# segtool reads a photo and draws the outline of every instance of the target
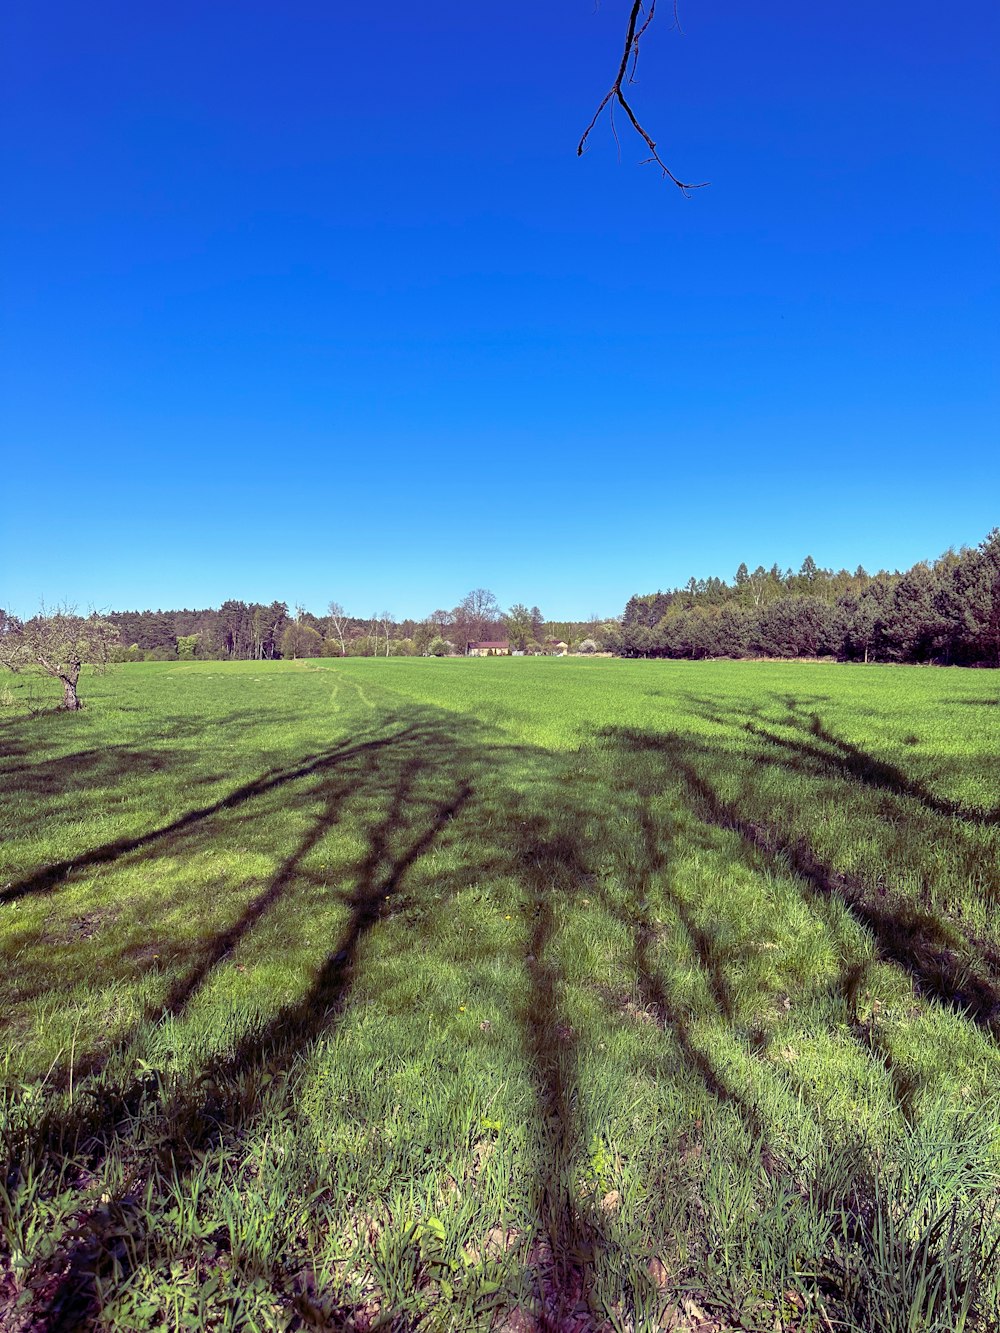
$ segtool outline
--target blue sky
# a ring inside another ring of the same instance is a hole
[[[153,5],[20,5],[6,15],[2,83],[3,485],[0,605],[29,614],[42,598],[105,608],[214,605],[229,596],[420,616],[480,585],[558,618],[618,613],[629,595],[756,563],[900,566],[982,538],[999,521],[996,53],[1000,10],[983,0],[947,10],[921,0],[836,6],[681,0],[682,35],[660,12],[644,47],[633,99],[677,174],[712,184],[686,200],[660,178],[621,124],[621,162],[606,122],[581,161],[574,146],[617,66],[628,0],[545,0],[543,4],[185,2]]]

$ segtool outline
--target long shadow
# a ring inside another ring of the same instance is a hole
[[[658,755],[671,772],[682,780],[692,806],[707,823],[734,833],[778,867],[786,862],[816,896],[841,898],[855,918],[874,936],[881,954],[908,972],[920,992],[943,1002],[995,1036],[1000,1036],[1000,956],[991,946],[976,943],[979,960],[988,966],[989,975],[955,953],[955,940],[934,916],[898,899],[884,899],[857,877],[841,873],[823,862],[804,839],[794,840],[773,824],[745,819],[736,804],[723,799],[690,759],[700,749],[703,759],[717,763],[722,759],[704,746],[671,734],[654,734],[625,729],[612,729],[604,734],[633,753]]]
[[[560,1005],[560,971],[555,955],[559,911],[566,894],[591,878],[581,858],[578,840],[552,819],[538,815],[510,822],[520,830],[511,865],[529,892],[533,921],[526,967],[528,998],[524,1013],[524,1035],[534,1077],[541,1150],[536,1178],[540,1234],[528,1255],[540,1308],[535,1325],[543,1333],[587,1333],[599,1322],[592,1306],[593,1260],[598,1242],[598,1233],[576,1201],[573,1183],[575,1160],[579,1154],[577,1041]]]
[[[774,722],[760,705],[725,709],[715,700],[688,694],[687,698],[698,715],[720,727],[741,729],[753,737],[806,762],[815,774],[850,779],[870,788],[916,801],[930,812],[974,825],[987,826],[1000,823],[1000,808],[986,810],[970,807],[961,802],[939,796],[924,783],[910,775],[901,767],[875,755],[831,731],[817,711],[805,712],[803,705],[817,701],[784,694],[771,696],[785,706],[788,716],[782,719],[782,724],[800,731],[798,738],[784,736],[773,730]],[[792,763],[788,766],[795,772],[803,771],[800,764]],[[807,736],[815,737],[818,743],[808,740]]]
[[[933,813],[977,825],[988,826],[1000,823],[1000,808],[989,811],[969,807],[960,802],[941,797],[893,763],[873,755],[854,743],[836,735],[823,722],[817,712],[804,719],[790,706],[791,719],[789,723],[814,736],[828,748],[824,748],[805,739],[792,739],[749,721],[744,726],[750,734],[794,755],[807,758],[836,776],[850,778],[868,787],[902,797],[914,800]]]
[[[33,756],[25,763],[0,767],[0,786],[13,814],[8,826],[13,838],[22,839],[40,835],[50,843],[59,821],[81,821],[106,810],[109,794],[122,791],[126,784],[144,784],[177,767],[177,756],[169,750],[118,745],[100,749],[90,749],[55,758],[43,759]],[[11,848],[3,858],[8,868],[0,870],[0,905],[14,886],[4,881],[9,875],[22,873],[25,866],[11,864]]]
[[[700,926],[688,902],[670,885],[671,867],[669,854],[664,850],[662,834],[646,805],[649,795],[633,785],[627,788],[638,798],[636,815],[643,837],[639,861],[630,866],[630,885],[634,885],[635,908],[631,912],[605,892],[601,897],[606,907],[631,932],[638,994],[642,1007],[654,1016],[659,1026],[670,1033],[685,1063],[699,1077],[707,1091],[718,1102],[734,1109],[755,1139],[764,1139],[764,1124],[758,1109],[722,1078],[717,1069],[692,1038],[688,1020],[670,998],[652,956],[660,935],[648,906],[658,893],[674,912],[687,937],[692,952],[706,976],[718,1012],[725,1021],[732,1024],[735,1007],[714,940]]]
[[[324,807],[294,850],[279,867],[264,889],[246,905],[234,923],[204,941],[192,966],[176,980],[164,999],[153,1003],[141,1019],[111,1047],[106,1046],[89,1062],[78,1057],[74,1070],[78,1080],[107,1066],[115,1055],[127,1049],[143,1024],[181,1015],[215,970],[247,938],[268,912],[274,910],[305,873],[303,863],[328,834],[341,815],[346,800],[380,790],[380,763],[395,760],[394,747],[403,746],[429,754],[442,739],[421,728],[406,728],[376,742],[359,743],[337,753],[335,766],[324,761],[306,765],[303,772],[295,771],[279,775],[281,786],[297,777],[321,775],[319,787],[309,787],[295,799],[298,805],[312,804],[321,799]],[[53,1086],[65,1083],[65,1071],[54,1070]],[[399,807],[400,819],[405,815],[405,803]],[[364,877],[367,863],[358,872]]]
[[[333,951],[329,953],[304,999],[282,1010],[257,1033],[248,1035],[224,1061],[210,1066],[209,1073],[216,1082],[224,1085],[247,1068],[284,1066],[292,1056],[326,1030],[342,1010],[349,993],[357,951],[398,890],[407,871],[427,853],[444,828],[459,814],[474,794],[472,783],[467,779],[456,781],[449,796],[436,802],[426,817],[424,829],[403,852],[392,854],[389,841],[395,833],[405,831],[407,810],[413,803],[413,787],[418,775],[428,767],[426,758],[407,759],[395,787],[386,817],[369,832],[369,849],[357,875],[356,885],[345,901],[351,915]],[[298,862],[321,840],[312,834],[305,837],[293,861]],[[321,815],[323,837],[336,820],[335,809]],[[280,874],[286,877],[295,872],[288,862]]]
[[[343,802],[357,786],[357,776],[349,771],[341,784],[324,792],[324,810],[293,852],[282,864],[266,888],[248,903],[236,921],[205,944],[195,965],[174,984],[163,1003],[161,1013],[173,1017],[181,1014],[218,966],[239,947],[268,912],[274,908],[299,878],[303,864],[309,855],[324,839],[338,820]]]
[[[113,863],[131,853],[153,847],[182,833],[220,813],[237,808],[250,801],[314,774],[323,773],[359,756],[372,753],[417,737],[421,729],[411,726],[378,738],[353,744],[342,742],[295,764],[244,783],[219,800],[192,810],[147,833],[130,838],[117,839],[86,851],[75,857],[51,864],[0,890],[0,906],[28,897],[51,893],[75,872]]]
[[[175,765],[177,756],[168,749],[139,749],[127,743],[99,748],[95,747],[48,759],[31,758],[29,762],[4,765],[2,775],[6,787],[35,796],[61,796],[78,791],[92,791],[106,783],[119,782],[125,774],[140,779]]]
[[[773,730],[762,707],[752,705],[738,711],[721,707],[717,701],[688,696],[697,714],[730,732],[738,729],[762,744],[750,757],[755,765],[773,767],[787,773],[794,781],[821,779],[844,784],[853,781],[894,797],[909,797],[928,811],[954,821],[954,836],[973,837],[964,852],[975,864],[985,906],[992,910],[1000,900],[1000,870],[975,842],[976,834],[1000,821],[1000,806],[994,811],[977,810],[939,797],[923,784],[909,777],[901,768],[876,758],[857,746],[849,769],[844,755],[799,738],[784,737]],[[775,696],[791,714],[785,724],[812,732],[817,719],[811,714],[809,722],[796,712],[800,702],[792,695]],[[988,959],[995,954],[990,945],[958,921],[951,923],[972,948]],[[887,822],[893,822],[899,817],[894,810],[883,811]],[[863,774],[869,760],[876,770],[866,780]],[[819,729],[826,738],[837,739],[819,723]]]
[[[250,901],[233,923],[199,945],[195,963],[176,979],[163,1000],[155,1003],[110,1046],[106,1044],[89,1056],[77,1056],[72,1072],[77,1081],[98,1073],[130,1046],[145,1024],[181,1015],[219,966],[232,955],[267,914],[276,908],[303,875],[303,864],[310,854],[324,839],[337,821],[348,798],[372,783],[376,771],[370,767],[378,762],[378,755],[366,750],[353,757],[363,762],[363,767],[344,761],[337,766],[337,783],[324,771],[323,784],[319,790],[310,788],[300,797],[301,804],[323,797],[324,809],[292,854],[283,862],[265,888]],[[70,1070],[58,1067],[49,1072],[52,1087],[65,1087]]]
[[[800,700],[792,696],[781,696],[789,714],[783,723],[804,733],[798,738],[784,736],[753,718],[743,721],[744,728],[750,734],[788,753],[812,762],[818,770],[834,777],[848,777],[864,786],[917,802],[932,813],[974,824],[985,825],[1000,824],[1000,809],[984,810],[936,794],[926,785],[899,766],[834,733],[816,711],[804,715]],[[733,724],[737,718],[730,713],[728,718],[716,708],[712,720]],[[807,740],[807,736],[817,737],[815,741]]]
[[[647,809],[640,806],[637,816],[642,829],[645,848],[645,863],[643,876],[647,883],[642,896],[642,902],[648,901],[650,872],[659,876],[659,885],[665,901],[674,911],[686,934],[690,947],[707,979],[717,1011],[724,1020],[731,1023],[734,1017],[734,1005],[724,971],[724,961],[711,934],[700,925],[688,902],[670,885],[669,860],[662,852],[660,834],[652,817]],[[645,939],[647,949],[655,934],[650,923],[648,913],[637,919],[638,938]],[[644,969],[645,974],[650,977],[649,969]]]
[[[422,829],[409,837],[403,850],[393,851],[393,839],[405,836],[420,800],[414,790],[418,778],[428,767],[429,736],[424,735],[419,754],[402,758],[396,782],[388,789],[386,815],[368,831],[368,851],[358,868],[354,887],[346,899],[349,918],[304,997],[237,1042],[232,1054],[212,1060],[197,1080],[173,1092],[141,1080],[97,1110],[97,1120],[90,1125],[85,1149],[92,1169],[96,1169],[142,1111],[143,1118],[171,1126],[169,1138],[159,1137],[145,1150],[181,1181],[190,1173],[207,1147],[250,1123],[259,1112],[260,1073],[280,1074],[334,1024],[348,1000],[358,948],[380,919],[409,869],[424,856],[451,820],[464,808],[474,792],[469,780],[455,780],[449,794],[429,802],[427,812],[418,812]],[[103,1267],[114,1250],[115,1229],[124,1227],[123,1212],[129,1213],[128,1226],[141,1249],[156,1252],[156,1236],[141,1233],[144,1223],[132,1200],[91,1210],[80,1222],[69,1244],[56,1259],[59,1275],[47,1292],[39,1326],[61,1333],[90,1327],[99,1309]],[[320,844],[338,818],[342,792],[334,788],[310,828],[272,881],[272,905],[301,871],[303,861]],[[172,1001],[180,1009],[208,973],[204,959]],[[247,930],[265,909],[257,899],[247,913]]]
[[[79,734],[72,731],[74,719],[80,716],[55,709],[59,716],[59,725],[40,732],[35,719],[0,719],[0,774],[5,782],[39,795],[60,794],[75,787],[90,788],[103,777],[121,776],[121,767],[114,764],[113,756],[122,756],[127,762],[131,756],[162,756],[175,766],[179,755],[176,749],[138,749],[130,742],[96,748],[86,744],[76,750],[64,751],[66,741],[92,739],[92,731],[85,728]],[[259,724],[261,715],[248,708],[209,717],[194,715],[167,715],[158,719],[158,729],[143,731],[147,746],[164,741],[175,747],[178,740],[203,738],[207,726],[224,729]],[[292,711],[270,711],[267,716],[268,726],[296,722],[298,716]],[[61,753],[49,759],[42,758],[43,753],[59,749]]]
[[[862,1020],[858,1016],[858,998],[867,970],[864,964],[852,963],[842,969],[839,987],[848,1019],[848,1026],[853,1040],[869,1057],[882,1067],[891,1086],[894,1099],[905,1121],[911,1125],[915,1123],[920,1080],[897,1061],[890,1044],[880,1032],[875,1022]]]
[[[448,767],[468,760],[479,731],[466,721],[459,730],[451,717],[445,722],[430,709],[410,709],[404,717],[386,717],[385,725],[397,728],[382,735],[357,736],[320,754],[305,755],[295,764],[267,771],[214,803],[191,812],[143,836],[104,845],[74,860],[47,867],[6,890],[7,898],[36,891],[71,874],[81,862],[107,863],[135,848],[144,856],[184,854],[178,843],[200,829],[205,839],[218,836],[211,826],[210,817],[272,792],[296,790],[291,803],[304,809],[317,800],[316,782],[329,794],[331,780],[336,779],[343,802],[375,787],[376,767],[382,758],[404,748],[425,751]],[[100,1072],[132,1044],[137,1032],[166,1015],[179,1015],[219,964],[228,957],[284,896],[295,875],[289,866],[268,882],[231,925],[195,945],[193,962],[189,945],[182,954],[163,939],[120,954],[122,960],[131,959],[130,976],[154,966],[162,972],[180,971],[164,999],[156,999],[112,1042],[105,1041],[93,1052],[77,1050],[71,1067],[61,1061],[49,1072],[50,1084],[56,1089]],[[42,958],[35,987],[31,988],[31,974],[21,958],[15,990],[18,1007],[52,992],[51,968],[47,958]],[[537,759],[536,747],[504,745],[504,757]],[[498,872],[507,850],[497,848],[491,861],[485,847],[480,869]],[[16,1021],[14,1007],[0,1017],[0,1030]],[[257,808],[244,813],[242,819],[259,822],[266,813]],[[107,913],[94,912],[97,930],[106,925]],[[91,929],[93,921],[85,915],[80,920],[81,930]],[[120,770],[122,756],[115,758]]]

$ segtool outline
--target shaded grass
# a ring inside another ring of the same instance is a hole
[[[984,778],[993,744],[970,707],[965,735],[934,746],[941,715],[989,687],[984,674],[630,663],[389,663],[138,666],[93,683],[85,715],[12,718],[3,727],[6,791],[0,932],[7,1065],[0,1128],[6,1165],[0,1204],[6,1322],[13,1328],[488,1327],[512,1315],[537,1328],[653,1328],[666,1318],[743,1327],[933,1329],[996,1327],[996,935],[991,906],[998,794]]]

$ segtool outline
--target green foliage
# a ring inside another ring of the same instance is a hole
[[[313,658],[324,656],[324,646],[321,634],[311,626],[300,621],[296,621],[287,625],[281,634],[280,651],[282,657],[288,659]]]
[[[630,656],[705,657],[808,657],[832,655],[848,659],[1000,665],[1000,530],[994,530],[977,549],[947,553],[934,563],[919,562],[905,573],[869,575],[860,567],[853,573],[820,568],[808,555],[798,573],[740,565],[731,586],[717,578],[689,581],[685,588],[631,597],[625,609],[620,631],[604,635],[607,645]]]
[[[523,604],[519,603],[512,605],[504,618],[504,626],[512,648],[520,651],[524,651],[528,642],[532,638],[533,630],[533,620],[531,610]]]

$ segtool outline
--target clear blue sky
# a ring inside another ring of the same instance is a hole
[[[1000,13],[994,0],[949,7],[917,0],[815,6],[794,1],[681,0],[682,36],[659,13],[644,50],[634,100],[676,172],[712,184],[686,200],[641,161],[641,145],[623,129],[621,163],[606,123],[581,161],[574,148],[617,63],[628,0],[338,3],[299,0],[55,3],[8,6],[2,44],[3,321],[0,605],[30,614],[41,597],[106,608],[213,605],[229,596],[420,616],[480,585],[558,618],[620,611],[628,595],[755,563],[900,566],[982,538],[999,521],[997,57]]]

